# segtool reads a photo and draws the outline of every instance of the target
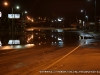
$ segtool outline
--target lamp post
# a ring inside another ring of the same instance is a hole
[[[23,28],[23,22],[24,18],[23,17],[24,17],[24,13],[27,14],[27,11],[26,11],[22,12],[22,18],[21,24]]]
[[[87,21],[88,23],[88,16],[86,16]]]
[[[98,24],[96,24],[96,5],[97,1],[96,0],[94,1],[95,5],[95,21],[96,31],[98,31]],[[92,0],[87,0],[90,1]]]
[[[85,18],[84,16],[85,19],[84,19],[86,23],[86,12],[85,10],[82,10],[80,11],[85,13]]]
[[[95,1],[95,22],[96,28],[96,32],[98,32],[98,24],[96,22],[96,0]]]
[[[13,31],[14,33],[13,26],[14,25],[13,21],[15,17],[14,12],[14,7],[12,7],[12,45],[13,43],[13,38],[14,40],[13,33],[14,35]],[[19,9],[19,6],[16,6],[17,9]]]
[[[83,30],[85,30],[85,26],[84,28],[86,22],[86,11],[84,10],[82,10],[80,11],[85,13],[84,19],[85,21],[83,21]]]
[[[22,12],[22,17],[23,19],[24,13],[27,14],[27,11],[23,11],[25,12]]]

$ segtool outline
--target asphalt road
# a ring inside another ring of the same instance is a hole
[[[35,74],[38,75],[100,75],[100,66],[99,68],[100,64],[100,46],[99,48],[100,43],[93,43],[89,45],[81,45],[74,49],[70,52],[68,53],[58,60],[51,64],[47,67],[44,69],[43,69],[37,73]]]
[[[78,46],[76,45],[65,45],[64,47],[60,47],[47,45],[42,45],[44,46],[35,46],[37,47],[27,49],[23,49],[5,51],[5,53],[1,54],[0,57],[0,75],[30,75],[32,73],[34,74],[38,72],[44,68],[45,68],[51,64],[58,60],[65,55]]]
[[[75,72],[78,71],[82,71],[86,70],[90,71],[91,70],[95,71],[96,70],[100,72],[99,69],[100,71],[100,63],[99,65],[100,59],[99,60],[100,56],[100,47],[94,44],[91,44],[92,47],[95,46],[93,47],[95,48],[90,48],[90,46],[84,45],[77,45],[73,44],[75,45],[66,45],[63,47],[51,46],[49,45],[37,46],[33,48],[17,50],[13,50],[1,55],[0,56],[0,75],[52,75],[50,74],[54,75],[58,75],[62,73],[61,72],[66,70],[68,72],[67,74],[73,75],[75,70]],[[54,73],[50,73],[52,72],[50,71],[56,72]],[[66,75],[66,73],[63,73],[63,75]],[[60,71],[60,72],[56,73],[58,71]],[[78,72],[76,73],[80,75]],[[72,70],[73,72],[73,73],[71,72]],[[49,73],[46,73],[47,72]]]
[[[0,50],[0,75],[72,75],[76,74],[78,75],[82,74],[87,75],[95,75],[100,74],[100,56],[100,46],[99,48],[100,42],[96,42],[92,40],[88,40],[84,39],[85,40],[81,40],[80,43],[74,43],[66,44],[63,46],[59,46],[55,45],[53,46],[49,44],[41,45],[34,46],[33,48],[24,49],[20,49],[8,50],[4,51]]]

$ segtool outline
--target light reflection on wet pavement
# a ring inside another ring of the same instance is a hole
[[[6,38],[6,41],[5,38],[2,38],[3,36],[1,38],[1,45],[4,45],[0,47],[0,50],[5,50],[9,49],[7,50],[13,49],[17,49],[28,48],[33,47],[39,45],[47,44],[51,44],[51,46],[55,46],[62,47],[66,44],[78,44],[87,45],[92,43],[93,41],[98,42],[99,40],[98,41],[94,39],[94,36],[89,34],[83,33],[85,32],[77,31],[63,31],[59,32],[55,30],[42,30],[38,29],[40,30],[28,31],[22,33],[24,34],[20,34],[20,37],[18,34],[14,34],[15,38],[14,36],[15,40],[20,40],[20,44],[13,45],[8,43],[10,41],[8,40],[12,38],[10,37],[11,38]],[[11,36],[10,34],[9,36]],[[5,44],[6,42],[6,46]]]

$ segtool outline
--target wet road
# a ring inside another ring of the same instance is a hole
[[[84,37],[82,37],[83,35],[84,34],[86,38],[87,34],[85,35],[84,33],[80,34],[79,32],[68,32],[66,33],[53,33],[49,36],[51,36],[50,39],[48,34],[48,36],[46,35],[43,33],[41,36],[45,38],[47,38],[48,37],[48,39],[42,40],[38,40],[40,41],[33,46],[35,47],[24,49],[17,49],[17,48],[12,50],[4,51],[5,50],[0,50],[0,75],[51,75],[51,74],[55,75],[59,75],[61,73],[45,73],[50,70],[53,71],[58,72],[56,71],[62,70],[60,71],[67,70],[65,71],[70,70],[72,71],[77,70],[83,71],[84,70],[98,70],[99,72],[100,68],[97,66],[100,66],[99,63],[100,59],[99,52],[100,54],[99,48],[100,50],[99,44],[100,44],[98,40],[87,38],[89,39],[83,39]],[[30,33],[28,38],[33,36],[31,36]],[[37,39],[40,39],[40,35],[38,35],[39,38]],[[62,74],[65,75],[66,75],[66,73]],[[69,74],[72,75],[74,74]],[[34,34],[36,34],[35,32]],[[45,35],[45,37],[43,36]],[[48,42],[46,41],[48,40]],[[46,70],[48,71],[45,71]]]
[[[42,70],[42,68],[44,68],[51,64],[62,57],[64,55],[67,53],[68,53],[76,47],[77,45],[72,46],[70,45],[66,45],[66,46],[61,48],[61,47],[52,46],[46,45],[42,46],[40,46],[28,49],[20,50],[15,51],[15,49],[13,52],[0,55],[0,75],[27,75],[31,73],[31,72],[35,72],[33,73],[40,71],[38,70]]]

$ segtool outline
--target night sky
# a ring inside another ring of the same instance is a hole
[[[26,10],[30,13],[28,14],[36,17],[37,16],[41,16],[56,17],[76,17],[76,16],[80,18],[81,17],[83,17],[81,16],[85,14],[83,13],[81,13],[80,10],[83,9],[85,10],[87,14],[90,18],[91,21],[94,17],[95,7],[93,6],[95,6],[94,2],[95,0],[88,1],[89,0],[7,0],[9,3],[9,7],[7,8],[5,8],[6,11],[6,9],[10,11],[11,11],[11,7],[17,5],[19,5],[21,9],[19,10],[20,12]],[[100,3],[100,0],[96,0],[97,1],[97,14],[99,17],[100,13],[100,9],[99,7]],[[5,0],[0,0],[0,2],[2,2]],[[3,11],[4,11],[4,6],[3,8],[1,5]]]

